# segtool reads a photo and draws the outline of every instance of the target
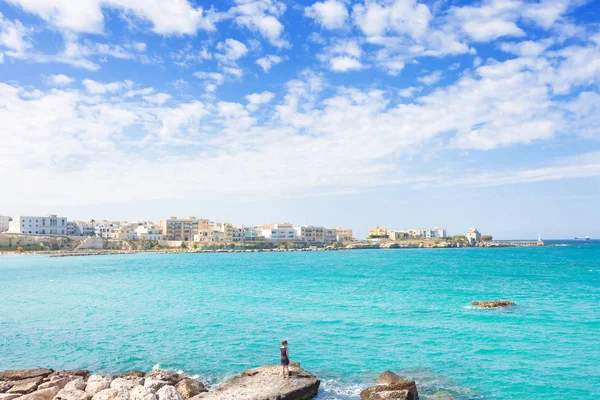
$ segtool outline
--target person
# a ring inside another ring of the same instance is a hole
[[[290,373],[289,372],[289,355],[288,344],[287,340],[283,340],[282,342],[282,346],[280,349],[281,362],[282,368],[282,372],[284,377],[289,377]]]

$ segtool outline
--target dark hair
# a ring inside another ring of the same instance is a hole
[[[283,340],[281,343],[283,344],[281,345],[285,345],[284,346],[288,344],[287,340]]]

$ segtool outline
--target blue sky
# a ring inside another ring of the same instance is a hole
[[[334,0],[316,1],[258,0],[199,1],[171,0],[0,0],[0,215],[60,213],[74,219],[156,220],[172,215],[196,215],[246,225],[278,221],[352,227],[360,237],[374,224],[396,228],[444,226],[454,235],[474,226],[499,238],[532,238],[540,231],[545,237],[600,236],[600,94],[600,23],[598,1],[531,1],[499,0],[476,2],[389,0]]]

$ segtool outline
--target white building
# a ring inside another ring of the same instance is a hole
[[[5,232],[9,230],[9,224],[12,219],[11,217],[7,216],[1,216],[0,214],[0,233]]]
[[[278,241],[297,241],[298,239],[295,228],[280,228],[278,227],[276,228],[261,229],[261,233],[264,238],[269,240]]]
[[[95,223],[93,222],[89,222],[77,221],[75,222],[81,235],[84,236],[95,236]]]
[[[33,234],[46,235],[67,235],[67,217],[58,217],[55,215],[50,215],[48,216],[23,216],[17,217],[9,223],[9,233]]]
[[[79,228],[79,225],[72,221],[67,221],[67,235],[72,236],[81,236],[82,234]]]
[[[117,225],[110,223],[98,223],[100,224],[95,224],[94,228],[95,236],[107,239],[111,238],[111,233],[117,229],[118,227]]]
[[[162,230],[160,227],[144,226],[138,226],[135,231],[137,238],[141,240],[145,240],[156,241],[163,240]]]
[[[481,235],[479,231],[475,228],[469,228],[467,235],[466,235],[470,245],[472,246],[477,243],[481,241]]]

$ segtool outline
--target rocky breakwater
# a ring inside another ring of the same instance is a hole
[[[265,366],[244,371],[244,372],[212,391],[195,396],[192,400],[223,400],[227,399],[244,400],[304,400],[309,399],[316,395],[320,386],[320,382],[318,378],[300,368],[300,364],[292,362],[290,365],[290,377],[286,378],[282,377],[281,365],[275,365]]]
[[[306,400],[317,394],[320,382],[316,377],[301,369],[298,363],[291,363],[290,368],[291,377],[282,378],[280,366],[265,366],[245,371],[212,391],[201,382],[183,375],[162,370],[155,370],[149,373],[134,371],[124,374],[111,376],[90,374],[87,370],[69,371],[54,371],[50,369],[13,370],[0,372],[0,400],[191,400],[209,399],[214,400]]]
[[[411,380],[407,380],[400,376],[390,371],[385,371],[377,378],[377,385],[367,388],[360,393],[361,400],[419,400],[419,398],[416,383]]]

